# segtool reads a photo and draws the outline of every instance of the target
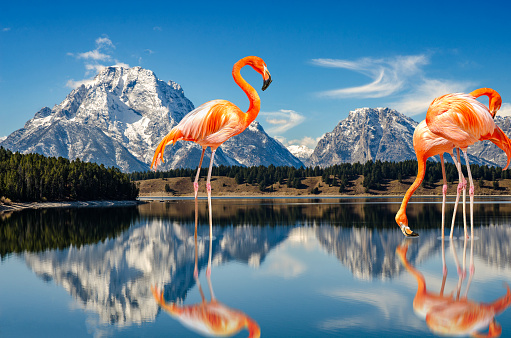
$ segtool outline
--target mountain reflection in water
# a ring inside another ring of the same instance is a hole
[[[322,280],[336,271],[346,270],[354,279],[353,283],[374,292],[383,292],[388,286],[380,283],[391,280],[397,283],[408,274],[396,254],[396,248],[403,243],[403,235],[393,220],[401,199],[373,199],[213,199],[213,239],[211,249],[215,288],[225,288],[225,269],[236,269],[240,266],[250,266],[259,285],[245,286],[245,296],[254,303],[237,306],[226,299],[226,304],[241,309],[259,323],[264,336],[293,335],[354,334],[347,322],[326,321],[322,324],[308,323],[315,315],[327,318],[348,305],[336,305],[330,300],[320,307],[329,313],[317,310],[294,326],[309,326],[301,334],[284,325],[292,319],[276,319],[284,313],[273,313],[272,308],[287,307],[289,311],[301,313],[301,319],[308,310],[292,304],[329,295],[327,291],[317,293]],[[41,280],[60,286],[72,296],[79,308],[98,315],[102,325],[142,330],[135,335],[143,334],[144,325],[161,322],[165,316],[158,316],[161,311],[151,292],[150,285],[158,285],[167,303],[190,304],[196,299],[198,285],[194,277],[195,253],[194,233],[195,225],[195,208],[193,200],[146,203],[132,208],[27,210],[0,216],[0,252],[3,262],[19,256]],[[511,283],[511,204],[485,200],[474,207],[474,255],[480,277],[495,276]],[[438,199],[414,199],[408,209],[409,222],[415,230],[421,230],[419,239],[410,243],[407,254],[410,264],[417,267],[437,259],[441,252],[440,230],[441,206]],[[271,256],[273,265],[279,255],[291,261],[303,260],[312,245],[322,248],[326,261],[312,261],[318,277],[310,275],[302,268],[288,272],[281,266],[276,266],[284,280],[264,279],[269,268],[264,262]],[[209,227],[206,201],[200,200],[198,207],[197,263],[199,272],[207,268],[209,251]],[[280,283],[284,289],[302,278],[306,282],[289,302],[270,307],[265,305],[266,293]],[[393,324],[396,320],[406,328],[406,319],[392,318],[385,314],[375,330],[386,330],[390,337],[398,328]],[[455,236],[462,236],[463,226],[460,220],[455,228]],[[349,299],[352,312],[357,310],[356,300]],[[334,268],[326,262],[329,256],[336,262]],[[452,211],[452,203],[447,205],[447,212]],[[397,331],[403,334],[409,335],[410,331]],[[309,308],[317,308],[310,302]],[[372,330],[367,324],[364,330]],[[439,264],[438,274],[443,270]],[[329,268],[323,272],[322,265]]]

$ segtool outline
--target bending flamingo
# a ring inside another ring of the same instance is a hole
[[[455,216],[460,194],[462,189],[466,186],[466,182],[461,171],[461,166],[458,152],[458,162],[454,156],[451,149],[457,145],[453,141],[432,133],[428,128],[427,124],[421,122],[416,128],[414,135],[414,146],[419,164],[418,174],[415,181],[404,196],[401,207],[396,215],[396,222],[406,236],[419,236],[409,228],[406,213],[406,207],[410,198],[423,181],[425,172],[427,158],[436,155],[440,155],[443,175],[443,204],[442,208],[444,211],[445,205],[445,198],[447,189],[443,159],[443,152],[450,153],[457,168],[460,178],[458,187],[454,213],[451,226],[451,236],[452,238]],[[490,98],[490,108],[492,117],[495,115],[502,102],[499,94],[491,88],[481,88],[473,91],[470,95],[475,102],[480,105],[479,109],[489,110],[483,105],[474,99],[485,94]],[[498,130],[495,135],[481,137],[481,140],[488,139],[505,151],[508,155],[508,165],[509,163],[509,140],[501,130],[495,125]],[[442,218],[442,237],[444,226],[444,215]]]
[[[270,74],[265,63],[261,58],[254,56],[249,56],[240,60],[234,64],[232,72],[234,80],[246,94],[250,102],[249,110],[246,113],[242,112],[237,106],[230,102],[225,100],[213,100],[205,103],[189,113],[169,132],[160,143],[156,150],[150,167],[156,169],[160,159],[163,163],[163,154],[166,146],[181,140],[192,141],[202,146],[202,153],[194,184],[195,198],[197,198],[199,176],[203,158],[206,148],[210,147],[212,151],[206,185],[209,199],[211,195],[211,188],[210,181],[214,155],[217,148],[224,142],[231,137],[243,132],[258,115],[260,108],[260,99],[255,89],[245,81],[240,74],[241,68],[248,65],[263,76],[263,83],[262,90],[264,91],[272,81]]]
[[[454,143],[432,133],[424,120],[415,129],[413,137],[413,143],[418,163],[418,170],[416,178],[412,185],[408,189],[402,201],[401,206],[396,214],[395,219],[403,234],[408,237],[415,237],[419,236],[416,232],[412,231],[409,226],[406,214],[406,208],[409,201],[413,194],[423,181],[426,170],[426,162],[428,158],[436,155],[440,155],[440,161],[442,169],[443,180],[442,228],[442,235],[444,232],[444,219],[445,201],[447,190],[447,183],[445,171],[443,153],[447,152],[451,155],[460,175],[461,168],[453,153]],[[457,199],[455,206],[457,208]]]
[[[426,123],[431,132],[453,143],[458,148],[462,150],[466,165],[470,184],[469,194],[470,200],[471,237],[473,235],[473,213],[474,187],[467,154],[467,148],[478,141],[489,140],[506,152],[508,159],[505,169],[507,168],[511,159],[511,142],[501,129],[494,122],[493,117],[500,106],[497,101],[500,97],[497,92],[498,98],[492,92],[496,92],[487,88],[483,88],[473,92],[477,96],[486,95],[490,96],[490,106],[493,110],[491,111],[476,99],[474,95],[458,93],[444,95],[437,98],[431,103],[426,115]],[[461,182],[464,190],[466,184],[464,178]],[[467,234],[467,229],[465,224],[465,237]],[[458,188],[458,197],[460,192]]]

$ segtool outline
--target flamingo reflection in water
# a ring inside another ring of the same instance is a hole
[[[195,231],[194,235],[195,251],[195,258],[194,277],[200,293],[202,301],[199,303],[191,305],[180,305],[173,303],[168,303],[164,300],[163,291],[159,292],[155,286],[151,287],[153,295],[158,304],[173,317],[177,319],[185,326],[205,336],[220,336],[222,337],[231,336],[238,333],[245,328],[249,331],[249,338],[253,338],[260,337],[260,328],[258,324],[244,313],[238,310],[230,308],[218,301],[214,295],[211,280],[211,272],[212,237],[209,238],[209,245],[208,272],[206,276],[211,296],[211,300],[207,301],[202,289],[198,276],[198,254],[197,235],[198,209],[197,200],[195,200]],[[210,226],[212,224],[210,212]]]
[[[511,290],[507,284],[507,294],[491,303],[480,303],[469,300],[467,296],[473,274],[472,269],[467,283],[464,296],[460,297],[461,287],[465,278],[465,259],[467,244],[467,239],[465,236],[463,252],[463,268],[461,268],[457,257],[455,245],[453,241],[451,248],[458,271],[458,282],[455,290],[456,294],[443,295],[447,274],[446,269],[444,271],[441,288],[439,294],[427,290],[424,276],[413,266],[409,263],[406,256],[408,244],[398,246],[396,252],[406,269],[417,279],[418,287],[413,303],[413,307],[418,316],[425,319],[428,327],[433,333],[446,336],[470,335],[474,337],[499,337],[502,330],[500,325],[495,320],[495,316],[507,309],[511,303]],[[471,236],[471,262],[473,262],[473,236]],[[488,326],[488,333],[482,334],[478,332],[486,328]],[[444,255],[444,241],[442,241],[442,252]]]

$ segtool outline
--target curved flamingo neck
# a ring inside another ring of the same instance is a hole
[[[258,94],[256,90],[249,84],[243,78],[240,73],[241,68],[248,64],[251,57],[245,57],[234,64],[233,68],[232,73],[234,80],[238,85],[246,94],[249,100],[250,104],[249,108],[244,117],[244,128],[248,127],[252,121],[254,121],[258,114],[260,110],[260,99]]]
[[[420,185],[424,179],[426,166],[426,160],[423,155],[417,154],[418,166],[418,172],[415,180],[409,188],[406,193],[404,197],[400,208],[396,216],[396,220],[399,222],[398,218],[406,218],[406,208],[409,201],[412,196],[416,190]],[[409,224],[404,224],[407,225]]]
[[[484,95],[489,97],[489,110],[493,117],[495,117],[496,111],[496,106],[500,107],[501,103],[502,105],[502,100],[500,94],[496,91],[490,88],[482,88],[475,90],[469,94],[477,98]]]
[[[416,294],[416,298],[427,293],[426,288],[426,284],[425,279],[421,272],[418,271],[415,267],[410,264],[406,257],[406,251],[404,251],[404,253],[399,255],[400,258],[405,268],[416,278],[418,285],[417,293]]]

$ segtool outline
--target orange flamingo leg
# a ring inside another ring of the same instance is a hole
[[[443,183],[442,193],[443,197],[442,202],[442,216],[441,231],[441,235],[442,245],[444,242],[445,236],[444,231],[445,233],[445,209],[447,190],[447,184],[444,160],[443,154],[440,154],[441,167],[442,171]],[[445,257],[445,251],[443,245],[442,247],[442,254],[443,270],[443,274],[446,278],[447,274],[447,269]]]
[[[461,167],[461,163],[459,154],[459,150],[455,149],[455,153],[457,150],[457,160],[453,153],[451,155],[454,162],[458,171],[459,177],[459,183],[457,189],[457,194],[454,208],[452,221],[451,226],[450,238],[453,239],[453,233],[455,221],[455,217],[457,212],[457,209],[461,192],[463,191],[464,195],[465,196],[466,180],[465,179],[462,172]],[[463,211],[464,215],[464,221],[466,227],[465,209],[464,207]],[[465,197],[464,197],[463,203],[465,203]]]
[[[214,150],[212,147],[212,150],[209,169],[208,172],[206,187],[207,187],[208,199],[209,214],[210,240],[210,253],[212,249],[212,217],[211,196],[211,185],[210,183],[213,164],[215,152],[216,152],[216,147]],[[206,271],[206,275],[208,278],[211,274],[211,254],[209,257],[207,270]]]
[[[196,177],[194,183],[194,188],[195,200],[197,200],[199,184],[198,186],[198,183],[200,175],[200,172],[203,160],[204,155],[206,148],[204,148],[203,147],[202,152],[199,165],[197,171]]]
[[[473,229],[473,212],[474,196],[474,192],[475,190],[473,181],[470,168],[468,156],[465,149],[463,152],[465,158],[470,185],[469,193],[470,199],[470,216],[471,230],[471,234],[472,238],[474,236]]]

